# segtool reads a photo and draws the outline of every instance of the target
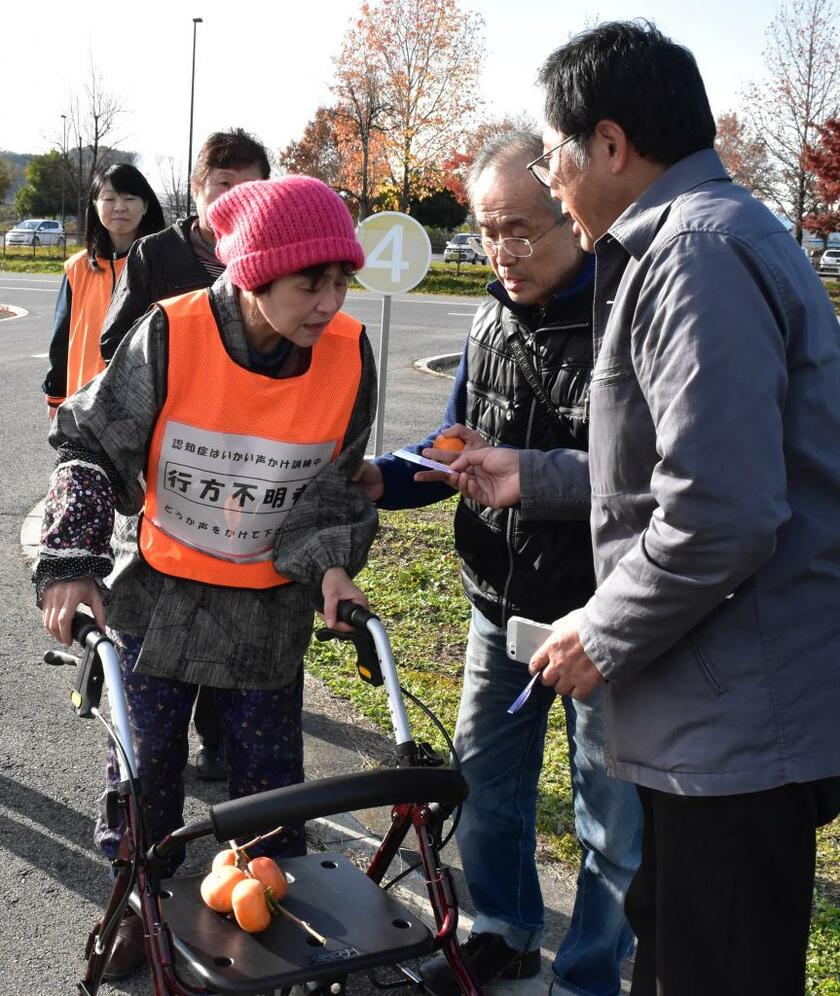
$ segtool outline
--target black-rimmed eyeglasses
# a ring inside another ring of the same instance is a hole
[[[578,135],[571,135],[566,138],[556,146],[549,150],[526,165],[528,172],[543,186],[550,188],[551,184],[550,160],[552,156],[564,146],[579,137]]]

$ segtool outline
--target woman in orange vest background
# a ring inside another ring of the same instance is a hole
[[[334,626],[338,599],[367,603],[351,579],[362,567],[376,530],[376,511],[353,477],[361,464],[376,407],[375,366],[363,325],[341,311],[351,274],[365,262],[350,216],[340,196],[315,178],[291,176],[238,184],[208,209],[225,271],[212,286],[157,303],[133,328],[104,372],[60,406],[49,437],[59,456],[47,498],[36,584],[45,627],[64,644],[70,641],[69,622],[78,604],[88,604],[101,626],[105,621],[103,578],[111,574],[106,618],[122,664],[139,774],[143,779],[151,837],[157,839],[181,824],[190,711],[199,685],[214,687],[223,719],[231,798],[302,781],[302,659],[311,637],[314,595],[323,597],[325,622]],[[138,917],[126,916],[108,965],[109,978],[128,973],[143,960],[142,930]],[[138,548],[113,559],[109,543],[115,509],[127,515],[141,511]],[[288,857],[305,851],[303,826],[291,826],[265,847],[266,852]],[[95,837],[107,856],[116,856],[121,831],[98,823]],[[118,777],[112,746],[106,768],[106,784],[113,788]]]
[[[67,259],[64,264],[65,275],[59,290],[49,351],[50,364],[43,385],[51,419],[60,404],[105,367],[99,349],[100,332],[116,282],[124,266],[129,249],[136,239],[165,228],[163,212],[156,196],[142,173],[130,164],[118,163],[96,174],[90,189],[86,217],[85,248]]]

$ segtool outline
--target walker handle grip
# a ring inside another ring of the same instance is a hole
[[[353,627],[356,632],[364,632],[368,621],[372,619],[379,619],[376,615],[357,603],[345,598],[337,603],[337,620]],[[313,597],[312,604],[319,613],[323,614],[324,606],[322,594],[319,590]]]
[[[337,606],[337,617],[339,621],[351,626],[357,631],[364,631],[369,620],[378,618],[376,615],[357,603],[349,600],[340,600]]]
[[[250,837],[281,826],[301,824],[308,820],[343,812],[404,803],[439,803],[453,808],[468,795],[468,787],[460,772],[452,769],[418,767],[381,769],[349,775],[332,777],[272,790],[218,804],[210,808],[210,818],[216,838],[222,843],[238,837]]]
[[[71,630],[74,640],[84,647],[89,636],[94,633],[104,637],[105,635],[94,619],[90,616],[76,611],[71,623]]]

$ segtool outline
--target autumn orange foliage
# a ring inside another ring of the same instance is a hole
[[[444,186],[445,162],[469,124],[479,102],[478,84],[483,54],[483,19],[479,13],[465,11],[457,0],[382,0],[363,4],[351,20],[334,63],[335,75],[331,88],[337,102],[332,107],[320,109],[300,140],[280,153],[281,167],[290,172],[315,174],[339,191],[362,219],[376,209],[393,208],[407,212],[411,203]]]

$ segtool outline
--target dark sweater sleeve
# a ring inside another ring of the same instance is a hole
[[[279,573],[294,581],[319,586],[328,567],[343,567],[352,578],[364,565],[377,528],[377,512],[359,485],[352,480],[363,459],[376,409],[376,366],[367,336],[363,332],[360,343],[362,370],[358,392],[340,453],[327,467],[310,482],[284,523],[275,545],[274,564]]]
[[[49,347],[49,366],[42,387],[49,407],[56,408],[64,401],[66,394],[71,309],[72,305],[72,288],[65,273],[60,285],[54,313],[52,336]]]
[[[129,331],[154,302],[152,287],[153,281],[152,264],[142,245],[142,239],[132,245],[127,257],[126,263],[115,287],[103,325],[100,340],[100,351],[106,362],[110,362],[118,347]]]
[[[390,453],[374,459],[382,474],[384,493],[377,503],[378,508],[389,510],[423,507],[451,497],[455,493],[450,486],[442,482],[416,482],[413,478],[419,467]],[[445,429],[457,423],[465,424],[466,413],[467,357],[465,345],[441,424],[419,442],[408,445],[403,448],[419,454],[423,449],[431,446],[435,438]]]

